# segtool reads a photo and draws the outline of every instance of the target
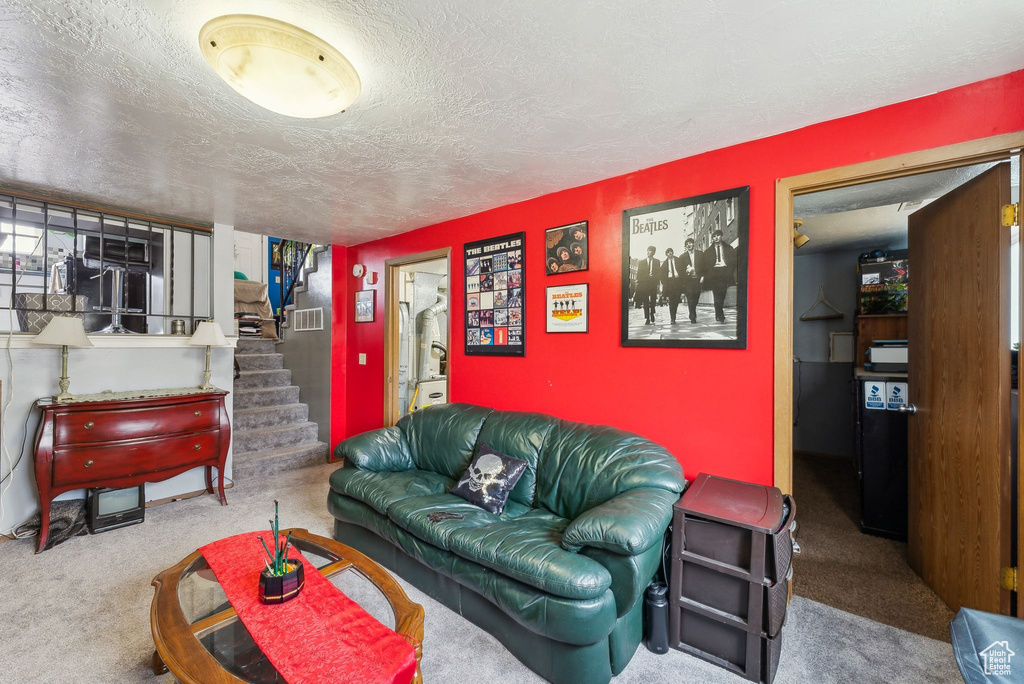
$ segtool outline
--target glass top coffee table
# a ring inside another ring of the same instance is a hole
[[[285,682],[263,654],[231,607],[202,554],[197,550],[173,567],[161,572],[152,582],[156,588],[151,610],[151,627],[156,650],[153,656],[153,670],[157,675],[169,671],[184,684],[257,683]],[[281,533],[292,532],[292,544],[333,584],[384,625],[409,638],[416,651],[417,667],[413,682],[422,683],[419,665],[423,635],[424,608],[410,600],[403,589],[387,571],[365,555],[332,539],[314,535],[303,529],[291,529]]]

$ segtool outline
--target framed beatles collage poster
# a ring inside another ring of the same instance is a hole
[[[465,354],[470,355],[501,356],[525,356],[525,282],[524,255],[525,231],[464,244],[465,299]]]

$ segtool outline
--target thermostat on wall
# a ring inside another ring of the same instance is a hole
[[[365,274],[366,270],[364,265],[360,264],[354,264],[352,270],[352,274],[354,277],[361,278]]]

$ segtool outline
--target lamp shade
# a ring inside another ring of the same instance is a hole
[[[33,344],[49,346],[65,346],[77,348],[88,348],[94,346],[85,333],[82,319],[68,316],[54,316],[42,331],[32,339]]]
[[[228,344],[219,324],[211,321],[200,322],[195,332],[191,337],[189,341],[189,345],[202,346],[227,346]]]

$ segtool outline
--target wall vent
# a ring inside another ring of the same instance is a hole
[[[324,329],[323,315],[323,306],[318,308],[298,309],[292,311],[292,329],[296,332],[321,331]]]

